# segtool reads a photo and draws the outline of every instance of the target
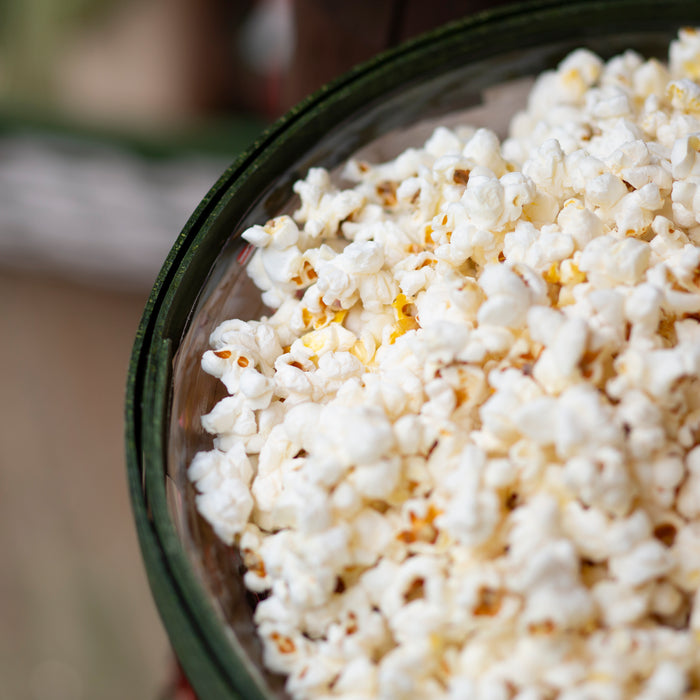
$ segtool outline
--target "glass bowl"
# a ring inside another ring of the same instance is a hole
[[[201,429],[200,420],[223,394],[223,385],[202,372],[199,365],[211,331],[226,318],[258,318],[263,311],[260,295],[243,271],[250,251],[239,235],[249,226],[294,209],[293,183],[314,165],[332,170],[360,149],[367,158],[384,159],[402,151],[408,143],[421,143],[436,122],[483,124],[503,133],[511,116],[525,102],[526,88],[534,75],[557,64],[571,50],[584,45],[606,58],[631,48],[647,57],[666,58],[668,43],[682,26],[700,24],[700,3],[676,0],[616,0],[578,2],[546,1],[523,3],[469,17],[436,30],[363,64],[306,99],[275,124],[221,176],[189,220],[167,258],[148,301],[135,342],[128,378],[126,413],[128,475],[136,524],[150,585],[174,649],[197,694],[203,699],[244,697],[259,700],[284,697],[284,679],[266,672],[251,617],[257,600],[243,588],[241,559],[237,550],[220,542],[194,509],[194,491],[185,474],[196,451],[211,448],[211,438]]]

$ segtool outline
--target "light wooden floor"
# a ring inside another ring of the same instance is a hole
[[[129,355],[146,294],[108,292],[36,276],[0,270],[0,700],[113,700],[158,698],[172,667],[168,644],[149,591],[139,551],[126,488],[123,441],[123,395]]]

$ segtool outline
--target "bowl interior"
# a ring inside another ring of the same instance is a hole
[[[192,628],[208,638],[205,653],[214,657],[232,697],[284,697],[283,680],[264,671],[252,620],[256,599],[242,584],[242,562],[235,548],[224,546],[195,511],[194,490],[185,473],[196,451],[211,449],[211,437],[202,430],[200,420],[226,392],[221,384],[199,369],[211,330],[228,318],[254,319],[265,312],[258,292],[244,272],[250,251],[239,235],[246,227],[295,208],[292,185],[309,167],[320,166],[333,170],[355,152],[370,160],[387,160],[411,143],[422,143],[437,123],[485,125],[504,135],[511,116],[524,104],[532,76],[556,65],[570,50],[585,45],[606,58],[630,48],[663,59],[679,26],[700,21],[700,10],[691,3],[622,2],[537,3],[459,22],[379,59],[340,80],[293,111],[222,177],[187,225],[160,277],[143,321],[144,344],[138,359],[145,367],[135,390],[143,412],[138,455],[143,498],[160,542],[168,541],[163,554]],[[181,658],[197,690],[204,671]],[[153,422],[147,411],[155,411],[161,419]],[[169,615],[161,609],[167,627]]]

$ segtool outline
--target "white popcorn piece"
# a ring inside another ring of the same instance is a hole
[[[354,515],[353,521],[353,537],[351,545],[355,559],[360,566],[373,566],[381,555],[387,551],[395,534],[394,528],[390,522],[374,509],[365,508]]]
[[[603,223],[597,215],[588,208],[584,207],[580,200],[572,199],[566,201],[557,218],[557,222],[563,233],[572,237],[577,249],[581,250],[594,238],[604,234]]]
[[[511,514],[512,527],[508,539],[509,547],[508,558],[512,563],[512,567],[517,569],[523,564],[550,539],[556,538],[560,531],[561,524],[557,503],[551,495],[544,493],[535,494],[525,503]]]
[[[300,274],[304,259],[302,254],[294,245],[287,248],[281,249],[270,247],[258,251],[255,257],[260,260],[261,265],[272,289],[286,285],[289,285],[294,277]]]
[[[594,508],[586,508],[576,501],[569,501],[563,510],[563,527],[568,537],[572,539],[583,556],[595,562],[604,561],[614,555],[627,553],[652,535],[652,527],[648,515],[639,508],[626,518],[614,518]]]
[[[265,227],[258,225],[254,225],[243,232],[241,236],[250,243],[258,248],[262,248],[269,244],[272,238],[272,236],[265,229]]]
[[[686,690],[688,685],[688,681],[687,674],[684,669],[669,661],[665,661],[658,666],[647,682],[642,692],[639,697],[645,700],[671,700],[674,698],[682,697]]]
[[[625,90],[615,85],[608,84],[600,88],[591,89],[586,96],[586,107],[588,112],[595,118],[600,120],[625,118],[632,115],[632,107],[629,96]]]
[[[481,407],[479,413],[484,429],[493,435],[496,439],[510,444],[520,435],[514,420],[514,413],[519,406],[541,396],[541,390],[535,381],[521,374],[516,370],[510,369],[502,373],[494,371],[489,374],[489,382],[496,390],[493,394]]]
[[[631,585],[611,580],[603,579],[595,584],[592,589],[592,595],[601,613],[602,618],[605,624],[612,628],[636,624],[648,613],[650,605],[650,590],[643,588],[635,588]]]
[[[246,438],[255,435],[257,428],[257,424],[254,412],[243,394],[239,393],[234,396],[225,397],[214,407],[210,413],[201,418],[202,425],[207,432],[217,435],[221,439],[233,440]]]
[[[652,222],[655,212],[663,206],[664,202],[658,186],[652,182],[624,196],[617,205],[614,217],[617,230],[621,235],[640,237],[645,234]]]
[[[300,634],[295,632],[292,628],[264,621],[259,624],[259,635],[265,642],[263,649],[263,659],[266,666],[275,672],[289,674],[293,673],[301,660],[313,652],[313,645]]]
[[[672,41],[669,47],[669,68],[672,75],[675,76],[687,75],[692,78],[696,78],[700,77],[700,34],[697,29],[691,28],[683,28],[679,30],[678,38]]]
[[[459,543],[470,546],[478,546],[484,543],[490,538],[501,519],[500,508],[500,500],[494,491],[484,488],[479,488],[478,484],[474,484],[473,473],[476,469],[469,455],[464,455],[459,468],[446,477],[445,486],[451,491],[451,498],[443,514],[436,519],[437,526],[445,531]]]
[[[506,164],[500,153],[500,143],[497,135],[489,129],[481,128],[476,131],[471,138],[467,141],[462,150],[462,155],[474,161],[479,165],[489,169],[498,177],[502,176],[506,171]]]
[[[340,695],[357,700],[365,699],[376,697],[377,691],[377,670],[375,664],[368,658],[360,656],[355,658],[345,665],[333,687],[334,692]]]
[[[399,483],[401,468],[401,464],[398,458],[385,458],[372,463],[365,463],[357,465],[348,477],[350,482],[360,494],[371,500],[389,500]]]
[[[217,535],[227,544],[233,544],[235,536],[241,532],[246,524],[253,508],[253,499],[250,491],[245,481],[233,474],[229,474],[218,483],[215,488],[203,492],[197,495],[196,500],[197,508],[204,518],[209,521]]]
[[[539,445],[549,445],[555,442],[554,426],[556,426],[558,408],[556,400],[548,396],[541,396],[533,399],[517,408],[513,415],[513,423],[525,437]]]
[[[531,303],[537,300],[531,286],[513,269],[504,265],[488,265],[484,270],[479,279],[479,286],[486,292],[487,299],[480,307],[477,313],[477,320],[480,324],[512,327],[516,329],[525,325],[527,311]]]
[[[647,283],[643,283],[634,287],[625,301],[625,315],[627,319],[646,334],[653,334],[658,327],[661,318],[663,295],[659,289]]]
[[[685,112],[696,113],[700,111],[700,88],[694,80],[687,78],[681,78],[681,79],[670,82],[668,86],[667,92],[673,107],[678,110]]]
[[[471,222],[480,229],[493,230],[501,227],[505,206],[505,194],[503,185],[497,178],[487,175],[477,175],[472,173],[463,196],[462,201],[468,213]]]
[[[431,155],[437,157],[448,155],[456,154],[463,148],[463,144],[460,138],[451,130],[443,126],[438,126],[425,143],[425,150]]]
[[[353,464],[360,465],[372,463],[389,453],[394,444],[393,431],[383,412],[371,407],[353,408],[341,406],[328,406],[321,414],[320,421],[325,434],[317,433],[311,449],[327,450],[326,442],[330,442],[330,451],[339,453],[342,458]]]
[[[634,138],[620,144],[608,157],[608,162],[615,172],[622,172],[637,168],[641,168],[649,164],[651,156],[649,148],[647,144],[643,138]],[[633,131],[635,129],[634,125],[629,125]]]
[[[304,231],[312,239],[332,237],[336,235],[341,221],[360,208],[363,203],[363,196],[357,192],[350,190],[338,191],[332,186],[329,173],[322,168],[311,168],[306,179],[295,183],[294,190],[301,198],[301,206],[294,214],[295,220],[304,224]]]
[[[567,457],[584,454],[594,454],[598,446],[620,447],[622,440],[622,430],[612,419],[612,409],[598,393],[585,384],[578,384],[564,391],[559,400],[559,410],[557,426],[556,451],[562,457]]]
[[[672,175],[675,180],[681,180],[686,178],[691,175],[696,175],[700,174],[697,154],[700,147],[700,134],[694,133],[678,139],[674,142],[671,154]]]
[[[611,210],[627,193],[627,189],[622,179],[608,172],[594,178],[586,183],[586,202],[594,207],[599,207],[605,210]]]
[[[611,557],[609,564],[612,575],[623,584],[637,586],[660,576],[668,572],[671,566],[671,558],[661,543],[655,540],[646,540],[627,553]]]
[[[253,468],[241,443],[237,443],[226,453],[216,450],[208,452],[201,452],[196,455],[188,469],[188,478],[194,482],[200,492],[215,491],[223,482],[230,478],[236,479],[248,487],[253,475]]]
[[[670,75],[668,69],[659,61],[652,58],[644,63],[634,71],[633,78],[634,95],[642,100],[652,96],[660,97],[664,95],[666,87],[670,79]]]
[[[256,225],[243,232],[242,237],[249,242],[259,248],[270,246],[282,250],[295,245],[299,238],[299,231],[294,221],[288,216],[284,215],[271,220],[264,226],[260,226]]]
[[[439,697],[440,685],[435,681],[430,682],[429,678],[433,667],[437,664],[436,654],[431,648],[429,643],[421,643],[417,642],[413,644],[397,646],[380,660],[378,672],[378,696],[390,700],[407,700],[418,697]]]
[[[579,263],[579,268],[587,274],[592,284],[605,288],[619,284],[627,284],[631,285],[639,282],[648,265],[651,251],[649,246],[646,242],[631,238],[618,239],[610,235],[604,235],[591,240],[583,250]]]
[[[585,49],[577,49],[572,52],[559,64],[557,71],[561,78],[561,85],[569,89],[572,93],[566,96],[572,101],[578,102],[582,99],[586,90],[596,83],[601,73],[603,66],[602,60],[594,53]]]
[[[239,390],[246,399],[249,407],[254,410],[267,408],[272,398],[274,387],[274,382],[270,379],[254,369],[247,367],[242,371],[239,383]]]
[[[307,534],[322,532],[330,527],[333,521],[330,504],[326,488],[309,477],[308,470],[300,466],[288,470],[285,480],[284,487],[277,497],[271,510],[271,514],[277,524],[284,523],[287,527],[291,527],[300,533]]]
[[[565,155],[557,139],[548,139],[541,145],[536,154],[523,165],[523,173],[529,177],[539,189],[558,199],[564,197],[566,193],[566,178]]]
[[[271,578],[268,576],[261,558],[258,553],[262,540],[261,531],[256,526],[249,523],[240,535],[239,545],[246,569],[244,576],[244,582],[247,588],[255,593],[262,593],[268,590],[271,585]]]
[[[548,347],[543,351],[534,367],[533,376],[551,393],[558,394],[572,384],[577,382],[581,375],[579,367],[588,343],[589,331],[587,324],[582,319],[574,318],[565,321],[558,330]]]
[[[623,454],[618,450],[607,448],[601,448],[594,457],[575,457],[566,461],[564,479],[585,505],[594,506],[607,513],[622,516],[626,515],[629,511],[637,492],[634,482],[626,468]]]
[[[679,529],[670,553],[675,567],[671,577],[674,583],[687,592],[696,592],[698,587],[698,580],[700,576],[700,523],[694,521]]]
[[[690,520],[696,520],[700,515],[700,447],[695,447],[686,455],[687,476],[678,493],[677,507],[680,514]]]

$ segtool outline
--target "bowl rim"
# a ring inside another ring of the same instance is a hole
[[[380,54],[345,73],[304,99],[268,128],[222,174],[187,221],[164,262],[147,301],[137,330],[127,375],[125,421],[125,436],[128,486],[140,546],[151,590],[175,652],[198,695],[203,698],[268,698],[262,674],[249,663],[233,635],[226,631],[202,583],[197,577],[177,533],[167,503],[165,474],[172,360],[201,289],[181,295],[190,281],[205,279],[231,232],[206,249],[205,239],[226,206],[247,187],[254,190],[256,173],[278,150],[295,142],[314,119],[345,108],[354,110],[376,98],[383,79],[399,80],[415,75],[419,61],[424,72],[444,64],[446,52],[460,49],[470,61],[500,52],[493,40],[501,34],[516,33],[521,47],[532,47],[541,36],[551,36],[553,25],[568,26],[567,38],[586,37],[591,28],[582,19],[611,17],[621,23],[631,12],[633,27],[653,27],[660,17],[668,26],[700,21],[700,5],[682,0],[591,0],[529,0],[491,9],[456,20]]]

